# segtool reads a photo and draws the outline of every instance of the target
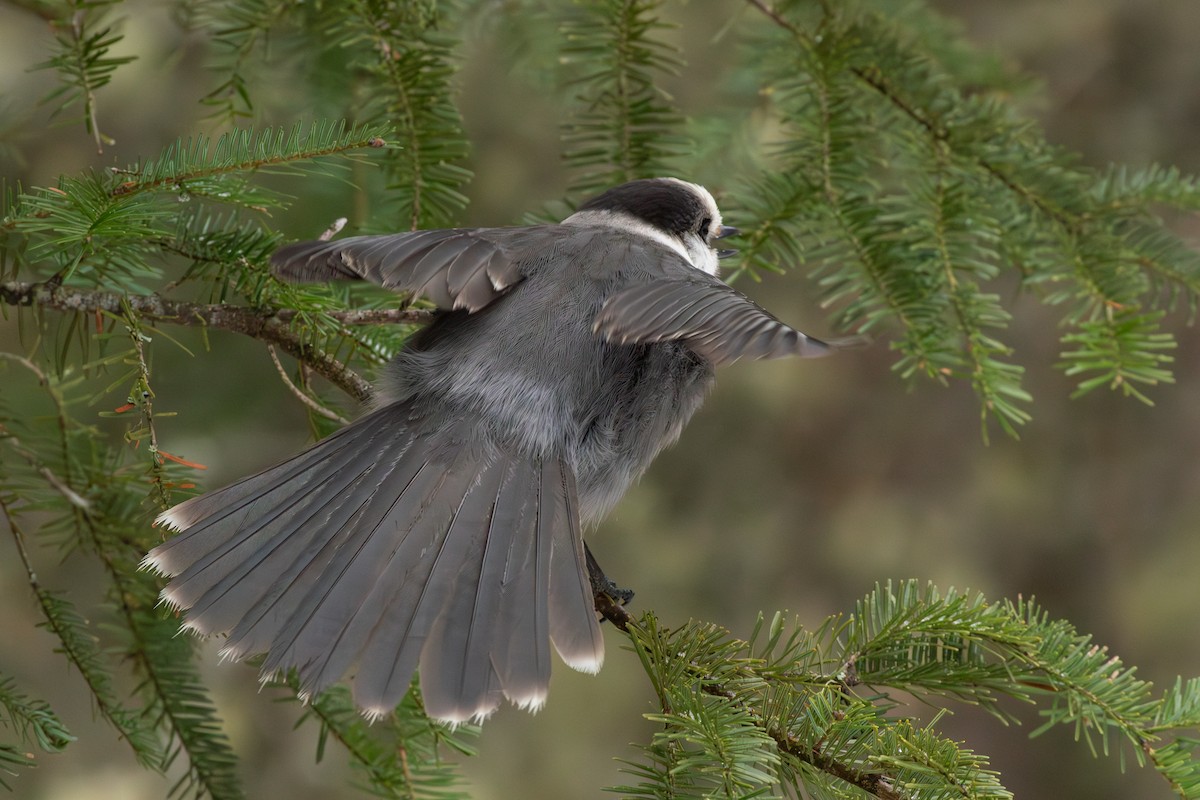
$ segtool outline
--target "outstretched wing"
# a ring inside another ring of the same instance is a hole
[[[380,236],[361,236],[332,241],[301,242],[285,246],[272,255],[271,262],[276,276],[291,282],[322,282],[338,279],[367,280],[387,288],[424,297],[442,309],[477,311],[508,291],[524,277],[519,268],[519,260],[538,228],[494,228],[490,229],[449,229],[418,231]]]
[[[680,341],[718,366],[741,358],[766,359],[788,356],[817,357],[831,353],[835,346],[809,336],[784,324],[764,309],[725,283],[687,267],[689,273],[634,284],[610,296],[594,320],[593,330],[605,339],[621,343]]]

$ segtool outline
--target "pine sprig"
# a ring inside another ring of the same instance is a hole
[[[398,206],[398,216],[411,229],[452,225],[468,202],[462,192],[472,173],[463,165],[469,148],[455,103],[452,82],[456,69],[456,38],[444,29],[452,6],[380,0],[355,0],[331,31],[330,42],[349,51],[355,68],[370,82],[362,89],[363,104],[356,111],[362,119],[385,121],[394,129],[400,146],[387,161],[389,199]]]
[[[61,84],[43,99],[43,103],[57,103],[56,114],[74,105],[81,105],[87,132],[93,137],[98,153],[102,153],[104,144],[113,144],[113,140],[102,132],[99,125],[96,92],[109,83],[116,69],[135,60],[134,56],[112,57],[109,50],[124,38],[107,19],[108,11],[118,0],[68,0],[50,22],[56,33],[57,53],[50,59],[37,65],[33,69],[51,69],[59,73]]]
[[[1170,338],[1157,338],[1153,302],[1184,297],[1195,308],[1200,259],[1153,216],[1158,205],[1195,209],[1196,180],[1167,169],[1111,170],[1105,176],[1076,165],[1072,157],[1047,143],[1033,124],[1013,113],[1001,91],[1012,79],[1000,68],[981,74],[982,85],[964,90],[957,58],[948,54],[945,42],[876,12],[869,3],[782,10],[751,1],[785,36],[771,40],[773,48],[792,55],[794,67],[777,77],[773,97],[791,135],[776,157],[787,177],[767,179],[792,189],[783,196],[823,195],[824,204],[808,213],[803,227],[793,224],[784,246],[773,250],[763,232],[779,227],[774,218],[752,234],[746,269],[769,268],[773,260],[801,255],[816,263],[827,303],[840,305],[839,322],[864,330],[899,323],[899,374],[970,380],[980,398],[984,414],[1010,433],[1029,418],[1021,368],[993,330],[1007,326],[1009,313],[985,286],[1006,268],[1019,267],[1026,285],[1043,291],[1044,302],[1064,305],[1071,374],[1082,375],[1081,392],[1106,383],[1147,401],[1143,386],[1171,380],[1161,352]],[[942,267],[930,270],[929,253],[941,254]]]
[[[905,228],[904,239],[911,235],[910,252],[920,261],[928,261],[933,294],[948,301],[949,315],[957,329],[959,344],[955,349],[965,355],[965,364],[952,371],[969,380],[981,401],[981,423],[986,440],[988,416],[994,417],[1009,435],[1015,435],[1015,426],[1030,420],[1030,414],[1017,404],[1033,400],[1021,386],[1023,368],[1006,360],[1012,351],[990,331],[1006,328],[1011,315],[1001,306],[998,295],[983,291],[982,287],[998,275],[996,245],[1001,235],[999,226],[975,213],[974,199],[961,183],[959,177],[946,170],[941,160],[945,154],[939,150],[933,181],[919,182],[914,198],[923,206],[925,213],[914,215],[899,226]],[[896,367],[901,370],[907,368],[903,360]]]
[[[368,722],[355,706],[346,688],[338,685],[311,699],[296,724],[297,728],[309,720],[318,722],[317,762],[323,758],[327,740],[334,739],[344,747],[368,791],[377,796],[402,799],[468,797],[462,789],[462,778],[445,757],[448,751],[471,755],[472,751],[463,737],[479,735],[477,726],[459,726],[451,732],[425,717],[416,688],[412,689],[392,713],[372,723]],[[285,684],[294,694],[300,691],[294,674],[286,677]]]
[[[1096,755],[1113,752],[1110,735],[1118,735],[1138,764],[1151,763],[1183,797],[1193,797],[1200,772],[1193,757],[1195,738],[1181,735],[1164,743],[1161,733],[1197,730],[1198,691],[1193,682],[1179,683],[1161,699],[1116,657],[1029,601],[990,603],[978,594],[946,592],[911,581],[881,586],[858,603],[852,615],[831,617],[812,633],[797,628],[789,634],[779,613],[767,626],[761,617],[751,638],[743,643],[716,626],[694,623],[670,632],[648,614],[628,631],[663,710],[647,716],[665,727],[627,768],[641,783],[617,789],[643,798],[694,791],[722,796],[775,795],[774,786],[790,792],[811,791],[830,796],[856,796],[850,786],[877,797],[1010,798],[985,758],[937,734],[938,716],[923,726],[895,714],[901,703],[881,689],[900,689],[921,699],[947,697],[978,705],[1006,722],[1019,719],[996,703],[1004,695],[1038,706],[1045,723],[1033,733],[1068,724]]]
[[[186,259],[192,263],[184,279],[198,279],[246,267],[259,268],[267,263],[271,253],[281,245],[283,240],[281,235],[265,228],[256,222],[247,220],[235,212],[202,209],[194,213],[180,217],[174,235],[152,241],[163,251]]]
[[[193,639],[176,636],[177,623],[158,612],[158,580],[136,567],[149,544],[142,505],[147,497],[136,473],[125,469],[122,456],[103,447],[97,430],[76,425],[64,412],[73,403],[42,374],[42,384],[50,392],[58,414],[38,422],[51,428],[47,433],[14,442],[11,436],[7,442],[29,464],[26,481],[42,480],[43,490],[27,492],[36,501],[29,506],[53,513],[42,527],[42,535],[57,537],[62,547],[81,550],[97,559],[109,581],[109,594],[123,653],[142,679],[138,689],[144,700],[139,723],[161,731],[171,740],[161,764],[164,770],[181,761],[182,773],[170,795],[203,794],[216,800],[242,796],[235,774],[235,759],[205,688],[195,672]],[[149,757],[140,740],[134,751]]]
[[[1153,164],[1142,168],[1134,168],[1124,165],[1113,165],[1098,177],[1092,189],[1092,195],[1099,203],[1101,212],[1126,211],[1138,216],[1153,209],[1157,205],[1165,205],[1180,209],[1200,210],[1200,178],[1183,173],[1178,168]]]
[[[684,66],[679,50],[662,39],[662,33],[671,27],[660,19],[661,0],[608,0],[583,6],[562,24],[562,58],[571,75],[568,85],[575,91],[574,108],[562,132],[566,162],[573,172],[572,192],[591,193],[629,180],[671,174],[670,164],[685,151],[689,141],[680,132],[684,121],[660,83],[663,77],[676,74]]]
[[[90,692],[97,711],[131,747],[139,764],[155,771],[162,769],[163,754],[151,729],[144,725],[137,711],[124,705],[118,697],[112,684],[112,674],[104,663],[98,640],[88,624],[77,612],[73,604],[61,593],[50,591],[41,587],[25,544],[26,539],[8,502],[0,497],[0,507],[13,537],[30,586],[43,616],[41,625],[57,637],[63,655],[79,672]],[[74,737],[63,738],[63,746]]]
[[[385,136],[390,129],[381,125],[360,125],[348,128],[343,121],[322,120],[309,124],[297,123],[288,128],[243,129],[226,132],[214,144],[210,138],[201,134],[178,141],[164,150],[160,157],[119,172],[120,182],[110,190],[113,195],[122,196],[163,189],[185,193],[194,192],[209,198],[222,198],[218,190],[225,184],[209,182],[224,176],[257,172],[277,172],[310,169],[332,156],[352,156],[356,150],[388,147]]]
[[[119,602],[124,624],[128,625],[127,655],[137,666],[142,678],[138,691],[145,700],[144,717],[172,737],[163,762],[168,769],[182,761],[183,773],[170,790],[170,796],[205,795],[216,800],[243,797],[236,773],[237,762],[207,689],[199,677],[195,665],[195,639],[179,635],[177,623],[162,616],[156,609],[159,586],[152,580],[144,580],[139,584],[117,578],[113,569],[114,588],[137,593]]]
[[[79,178],[62,178],[56,187],[34,189],[21,196],[16,216],[10,217],[14,230],[29,238],[28,258],[36,262],[42,272],[57,275],[62,279],[77,278],[91,283],[136,291],[146,291],[143,282],[159,276],[159,270],[146,263],[147,240],[167,235],[169,211],[148,196],[112,197],[105,177],[89,174]]]
[[[194,27],[211,31],[211,38],[216,54],[211,68],[223,77],[217,85],[201,99],[201,103],[211,108],[210,119],[219,124],[235,124],[254,115],[254,102],[251,94],[249,73],[252,66],[250,62],[256,48],[265,43],[270,35],[294,8],[294,4],[285,0],[234,0],[230,2],[200,2],[193,4],[195,12],[191,22]]]
[[[75,738],[45,701],[30,696],[18,688],[14,679],[0,674],[0,729],[8,729],[15,732],[22,744],[34,746],[47,753],[56,753],[66,748]],[[12,766],[27,767],[34,766],[33,755],[21,752],[15,745],[0,742],[0,770],[12,772],[7,768]],[[11,790],[11,786],[0,776],[0,786]]]
[[[1165,312],[1142,313],[1138,308],[1115,310],[1108,307],[1101,319],[1081,323],[1078,332],[1064,335],[1063,343],[1076,348],[1062,353],[1064,373],[1069,376],[1084,375],[1072,397],[1079,396],[1104,385],[1153,406],[1153,402],[1139,387],[1175,382],[1172,373],[1166,366],[1175,360],[1162,351],[1176,348],[1174,337],[1160,330],[1159,326]]]
[[[202,134],[169,145],[159,157],[109,174],[89,173],[77,178],[62,178],[57,186],[26,191],[11,208],[4,222],[13,232],[28,237],[28,258],[63,281],[74,278],[117,289],[147,294],[146,282],[163,276],[163,262],[150,258],[158,244],[173,242],[180,226],[179,197],[261,210],[268,205],[278,205],[278,199],[249,180],[258,172],[290,172],[331,168],[335,158],[359,158],[358,150],[385,147],[383,126],[358,126],[348,130],[344,123],[326,121],[275,129],[230,131],[214,142]],[[265,262],[264,242],[277,241],[264,231],[252,252],[226,252],[221,260],[232,266],[242,266],[250,254]],[[188,243],[180,242],[175,249],[187,249]],[[246,229],[237,235],[246,243]]]

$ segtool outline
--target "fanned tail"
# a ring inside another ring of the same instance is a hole
[[[371,413],[288,461],[228,487],[181,504],[160,515],[159,521],[182,532],[148,554],[144,564],[174,578],[163,591],[163,601],[186,611],[184,626],[203,634],[228,633],[224,654],[236,659],[265,652],[264,675],[295,667],[304,692],[314,695],[351,671],[355,702],[370,715],[386,713],[402,699],[419,665],[426,708],[433,717],[457,722],[487,717],[504,697],[522,707],[537,708],[544,702],[549,680],[551,643],[570,667],[595,672],[603,660],[603,645],[585,569],[573,474],[560,458],[522,459],[495,451],[482,454],[452,443],[470,437],[439,436],[437,446],[414,430],[407,404],[396,404]]]

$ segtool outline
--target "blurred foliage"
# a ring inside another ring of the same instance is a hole
[[[740,164],[712,188],[739,202],[729,219],[743,229],[743,261],[730,279],[807,264],[837,325],[890,341],[900,376],[971,384],[984,421],[1011,433],[1031,418],[1024,370],[1006,339],[1011,310],[996,286],[1013,279],[1060,317],[1062,369],[1083,393],[1105,385],[1148,403],[1152,386],[1173,380],[1165,314],[1182,306],[1193,314],[1200,289],[1200,256],[1159,217],[1200,207],[1196,179],[1166,166],[1091,168],[1049,141],[1016,102],[1030,82],[996,58],[977,53],[945,18],[922,3],[748,2],[719,35],[740,43],[721,80],[740,101],[690,119],[666,87],[685,66],[667,4],[650,0],[504,5],[367,0],[347,3],[197,2],[171,6],[173,24],[204,43],[213,87],[198,100],[215,132],[186,135],[129,165],[94,165],[43,186],[8,186],[0,195],[0,308],[17,316],[25,354],[0,353],[0,385],[32,384],[40,399],[21,406],[0,394],[0,506],[21,562],[6,568],[27,583],[45,627],[87,688],[96,714],[115,730],[142,766],[165,775],[172,795],[239,797],[243,780],[190,640],[155,605],[159,585],[136,565],[158,536],[148,526],[155,513],[195,489],[200,466],[162,448],[155,423],[170,414],[154,389],[154,363],[187,352],[165,327],[178,318],[129,301],[116,310],[69,301],[56,287],[244,306],[265,321],[288,317],[299,358],[287,385],[317,408],[339,402],[311,373],[346,375],[387,361],[411,328],[349,325],[339,309],[394,307],[386,293],[336,287],[288,287],[271,278],[265,261],[283,237],[273,219],[291,205],[286,176],[304,173],[306,194],[349,183],[359,230],[462,224],[471,140],[455,100],[462,49],[494,35],[544,87],[558,124],[570,184],[557,212],[608,183],[654,174],[708,175],[714,160]],[[1037,704],[1048,728],[1067,724],[1095,753],[1152,765],[1180,797],[1200,797],[1198,684],[1181,680],[1162,695],[1074,627],[1023,601],[997,603],[907,583],[876,588],[852,613],[789,632],[778,615],[745,642],[700,622],[668,632],[649,614],[630,631],[661,708],[646,717],[660,727],[628,770],[639,783],[617,790],[632,796],[772,796],[803,791],[818,797],[1008,797],[986,758],[898,711],[903,701],[886,690],[976,704],[1007,720],[1000,696]],[[319,760],[330,737],[344,747],[366,790],[388,797],[446,796],[463,790],[444,753],[470,753],[461,736],[426,721],[415,689],[390,718],[368,727],[337,689],[314,700],[299,719],[317,724]],[[10,4],[50,25],[52,56],[36,66],[55,77],[46,99],[59,117],[74,113],[98,151],[109,145],[103,89],[136,58],[122,53],[122,2],[38,2]],[[24,746],[55,753],[73,740],[50,706],[0,672],[0,771],[17,772],[37,762]],[[102,605],[41,587],[30,541],[86,556],[104,573]],[[259,81],[278,73],[303,113],[273,127],[261,123]],[[112,442],[97,418],[127,421],[123,441]],[[127,400],[111,411],[95,411],[115,390]],[[350,123],[294,121],[312,114]],[[331,423],[314,411],[318,433]]]

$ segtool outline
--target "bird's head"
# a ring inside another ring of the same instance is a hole
[[[654,239],[678,252],[696,268],[713,275],[718,273],[718,260],[735,254],[735,249],[719,249],[714,246],[716,241],[737,233],[737,229],[723,225],[721,214],[711,193],[699,185],[669,177],[636,180],[611,188],[585,202],[565,223],[590,224],[604,224]]]

